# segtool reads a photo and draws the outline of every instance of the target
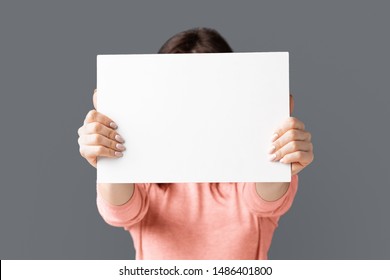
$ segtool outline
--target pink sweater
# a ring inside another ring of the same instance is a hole
[[[288,191],[277,201],[269,202],[262,199],[256,192],[255,183],[174,183],[164,187],[153,183],[135,184],[134,193],[128,202],[119,206],[112,205],[105,201],[97,190],[97,206],[100,214],[107,223],[113,226],[122,227],[132,235],[137,259],[266,259],[270,247],[274,231],[278,225],[279,219],[291,206],[298,187],[298,176],[294,175]]]

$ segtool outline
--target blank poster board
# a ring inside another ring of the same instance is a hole
[[[291,165],[269,161],[268,151],[271,145],[271,138],[275,130],[289,115],[289,71],[288,52],[253,52],[251,53],[202,53],[180,54],[137,54],[97,55],[97,110],[113,119],[118,125],[118,132],[125,140],[126,150],[122,158],[98,158],[97,171],[97,182],[126,183],[223,182],[291,182]]]

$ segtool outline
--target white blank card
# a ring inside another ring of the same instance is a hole
[[[289,115],[289,71],[288,52],[218,53],[115,55],[97,55],[97,110],[108,116],[118,124],[118,132],[125,140],[126,150],[122,158],[99,158],[97,168],[97,181],[117,183],[232,182],[291,182],[291,171],[290,164],[269,161],[268,151],[271,145],[271,138],[275,130]]]

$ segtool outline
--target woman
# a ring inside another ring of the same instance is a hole
[[[161,184],[156,183],[130,184],[97,184],[97,206],[100,214],[109,225],[122,227],[131,233],[136,251],[136,259],[267,259],[267,253],[280,217],[290,208],[297,190],[299,172],[313,161],[313,149],[310,133],[306,131],[302,122],[295,118],[289,117],[275,132],[270,143],[270,160],[292,164],[292,183],[183,183]],[[112,119],[92,109],[87,115],[83,125],[79,130],[80,153],[92,165],[96,167],[97,157],[121,157],[125,154],[124,140],[116,131],[117,126]],[[182,32],[169,39],[160,49],[158,53],[175,53],[232,52],[231,48],[221,35],[213,29],[198,28]],[[295,103],[290,95],[290,111],[292,112]],[[96,89],[92,100],[96,109]]]

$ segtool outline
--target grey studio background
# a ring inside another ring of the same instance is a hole
[[[95,170],[78,154],[77,131],[92,104],[92,92],[96,84],[96,55],[107,53],[154,53],[173,34],[192,27],[203,26],[215,28],[226,38],[235,51],[290,51],[290,88],[295,97],[295,116],[303,120],[312,133],[315,150],[315,162],[300,174],[299,190],[292,208],[280,221],[269,254],[270,259],[390,259],[390,217],[389,118],[390,38],[388,33],[390,4],[385,1],[134,1],[2,1],[0,5],[0,118],[1,122],[0,259],[131,259],[135,257],[130,236],[124,229],[109,226],[99,216],[96,206]]]

